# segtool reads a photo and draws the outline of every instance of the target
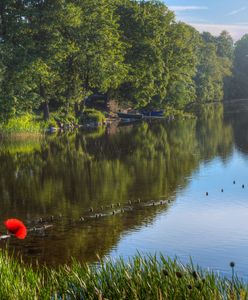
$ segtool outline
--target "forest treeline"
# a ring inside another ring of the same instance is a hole
[[[0,0],[0,120],[4,121],[27,112],[43,113],[44,119],[48,119],[50,111],[79,114],[85,98],[93,94],[98,93],[106,95],[108,99],[115,99],[120,103],[125,103],[134,108],[149,106],[162,108],[169,106],[178,109],[182,109],[192,102],[206,102],[223,99],[225,93],[233,97],[248,97],[248,34],[235,44],[230,36],[225,30],[217,38],[208,33],[201,34],[194,28],[182,22],[176,21],[174,13],[163,3],[159,1],[107,0]]]

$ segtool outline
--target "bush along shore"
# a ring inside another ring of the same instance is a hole
[[[37,268],[36,270],[11,256],[5,251],[0,252],[0,274],[1,278],[0,293],[0,299],[110,299],[205,299],[209,300],[214,299],[247,299],[248,295],[248,285],[245,284],[234,275],[234,263],[230,264],[232,271],[232,279],[223,278],[216,274],[190,265],[185,266],[176,260],[165,259],[163,256],[147,256],[145,258],[138,254],[127,262],[120,258],[115,261],[111,260],[100,261],[99,263],[94,265],[82,264],[74,261],[71,266],[63,266],[55,270],[43,267]]]
[[[29,113],[23,114],[9,119],[5,122],[0,123],[0,134],[19,134],[28,133],[32,134],[57,131],[58,130],[62,130],[73,129],[81,127],[86,127],[93,128],[104,125],[106,122],[106,118],[105,113],[95,109],[85,109],[77,118],[72,114],[55,113],[51,113],[49,121],[44,121],[41,116]]]
[[[80,128],[93,129],[97,128],[102,127],[107,124],[121,120],[115,113],[103,111],[92,108],[88,108],[83,111],[76,117],[72,112],[68,114],[55,112],[50,114],[50,119],[45,122],[41,115],[39,115],[32,113],[26,113],[9,119],[4,122],[0,122],[0,135],[12,134],[15,135],[22,134],[20,135],[41,134],[47,132],[53,132],[67,130],[72,130]],[[188,111],[178,110],[168,107],[164,113],[163,118],[167,120],[173,120],[176,118],[195,118],[196,114],[192,111]]]

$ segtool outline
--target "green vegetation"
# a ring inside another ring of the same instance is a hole
[[[103,113],[97,110],[93,109],[85,109],[82,114],[79,121],[82,125],[83,124],[91,122],[98,124],[103,124],[106,120],[106,118]]]
[[[3,153],[7,153],[10,155],[16,155],[17,153],[21,154],[20,153],[24,154],[24,153],[32,155],[34,151],[40,151],[41,149],[41,143],[43,139],[43,135],[32,134],[28,133],[22,134],[24,133],[18,134],[20,133],[13,133],[10,135],[5,135],[4,134],[2,138],[0,138],[1,148],[1,152]]]
[[[0,124],[0,132],[3,133],[9,133],[7,134],[16,133],[14,134],[23,133],[39,133],[45,130],[45,122],[43,122],[36,116],[32,114],[28,113],[20,116],[14,117],[10,119],[5,122]]]
[[[197,98],[198,102],[209,102],[223,99],[224,95],[224,85],[225,79],[231,76],[232,59],[233,47],[233,42],[231,36],[227,32],[223,31],[219,37],[214,37],[210,34],[206,32],[202,34],[202,40],[201,47],[199,53],[199,63],[197,66],[197,71],[195,79],[196,85],[196,90]]]
[[[57,127],[59,122],[53,115],[58,115],[69,124],[76,124],[89,114],[83,113],[86,99],[91,102],[90,94],[103,94],[107,100],[115,99],[120,103],[133,108],[148,107],[166,108],[168,106],[181,111],[190,103],[197,101],[201,103],[222,99],[227,79],[231,74],[234,47],[230,35],[225,31],[217,38],[208,33],[201,34],[192,27],[184,23],[176,21],[175,16],[162,1],[106,0],[96,2],[89,0],[47,0],[43,1],[37,0],[28,1],[6,0],[0,3],[0,123],[14,131],[17,127],[14,120],[24,113],[34,113],[43,116],[47,126]],[[237,46],[235,57],[237,61],[237,53],[243,42],[241,41]],[[235,63],[233,67],[239,71],[239,64]],[[93,118],[98,120],[101,116],[97,113]],[[35,132],[39,125],[31,126]]]
[[[233,75],[230,81],[228,81],[229,83],[229,95],[227,96],[234,98],[248,98],[248,83],[247,85],[248,79],[248,34],[246,34],[236,44],[234,54],[233,71]]]
[[[144,257],[138,255],[127,262],[120,259],[116,261],[101,261],[96,265],[81,264],[75,261],[71,266],[63,266],[56,270],[50,270],[45,268],[35,271],[30,267],[8,255],[7,252],[1,251],[0,256],[1,282],[0,291],[0,299],[67,299],[186,299],[205,299],[209,300],[226,299],[247,299],[248,291],[248,286],[242,283],[238,278],[234,277],[230,280],[223,278],[209,271],[203,271],[197,268],[192,265],[184,266],[175,260],[165,259],[162,255],[158,257],[154,256]]]

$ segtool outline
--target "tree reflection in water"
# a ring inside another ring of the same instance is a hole
[[[72,256],[87,261],[95,261],[97,252],[100,256],[106,255],[118,241],[124,233],[151,222],[159,212],[169,208],[171,204],[167,205],[144,207],[143,203],[171,199],[175,199],[177,192],[187,186],[190,177],[197,169],[202,161],[208,161],[219,155],[224,161],[232,152],[233,146],[233,133],[232,126],[223,121],[223,105],[203,107],[199,119],[179,120],[169,123],[164,121],[148,123],[144,122],[139,125],[107,129],[106,131],[83,133],[70,133],[25,140],[21,141],[17,139],[3,140],[0,149],[0,217],[4,219],[11,215],[20,218],[30,224],[35,224],[36,219],[45,218],[54,222],[54,226],[41,234],[30,234],[23,244],[10,241],[9,247],[20,250],[26,259],[31,258],[37,259],[42,263],[54,265],[67,262]],[[112,207],[127,207],[130,201],[137,204],[132,211],[106,217],[87,219],[80,221],[80,217],[87,215],[91,206],[96,212]]]

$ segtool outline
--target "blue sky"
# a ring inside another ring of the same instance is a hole
[[[230,32],[235,40],[239,39],[243,34],[248,33],[248,0],[164,0],[165,4],[172,10],[175,11],[178,20],[181,20],[188,23],[192,25],[201,31],[209,31],[213,34],[218,34],[224,29]]]

